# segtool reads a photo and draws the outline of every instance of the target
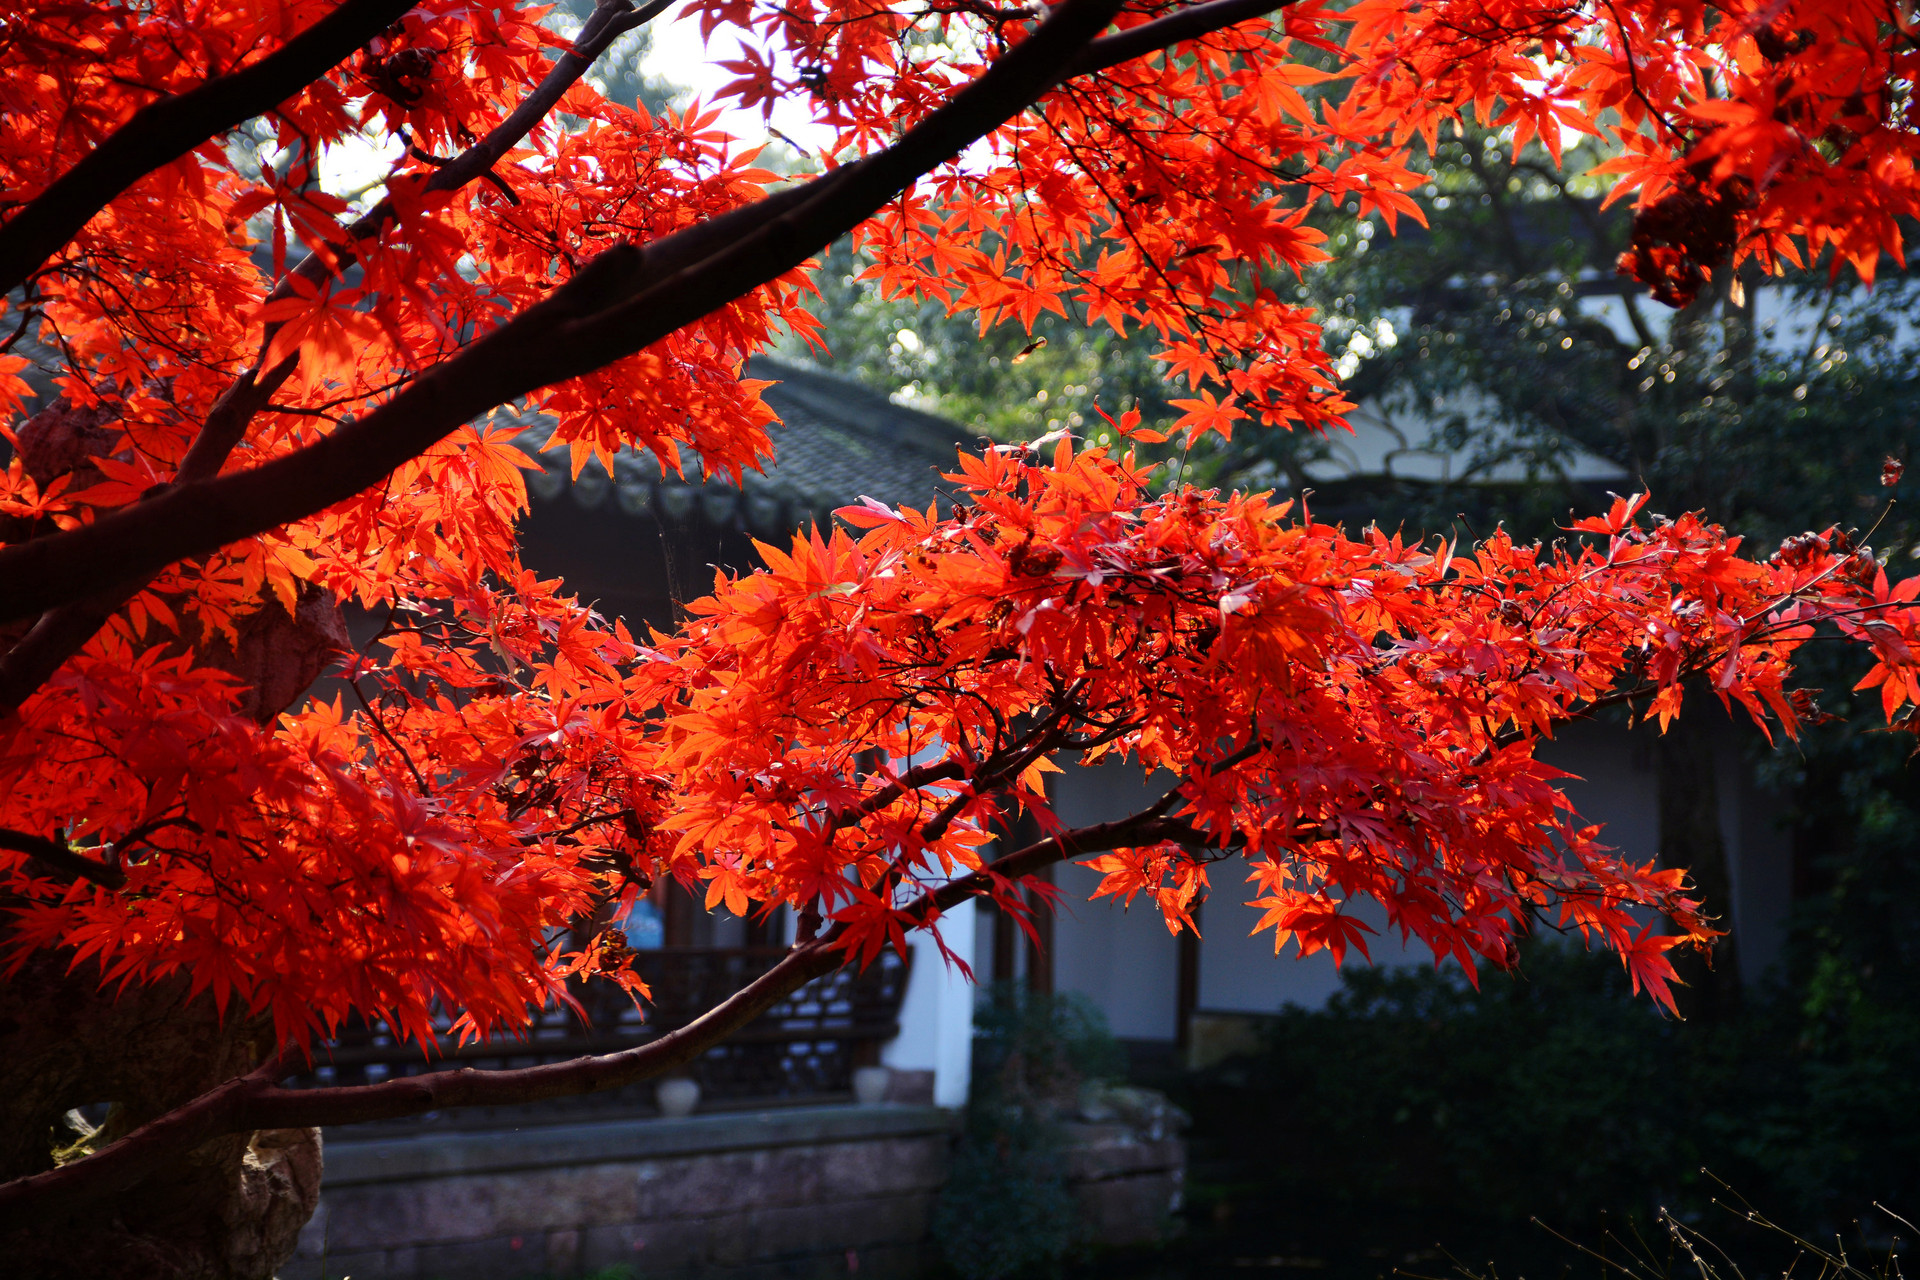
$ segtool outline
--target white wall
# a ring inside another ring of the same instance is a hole
[[[1150,902],[1140,899],[1126,912],[1109,900],[1087,901],[1100,877],[1081,867],[1065,864],[1055,872],[1063,903],[1055,924],[1054,979],[1056,990],[1082,992],[1102,1008],[1117,1036],[1169,1042],[1177,1033],[1178,944]],[[1302,959],[1291,945],[1276,958],[1271,933],[1250,934],[1261,914],[1246,903],[1252,895],[1242,863],[1227,859],[1213,868],[1211,895],[1201,911],[1197,1006],[1202,1011],[1271,1013],[1291,1004],[1319,1008],[1340,986],[1338,971],[1327,952]],[[1791,842],[1777,821],[1785,803],[1759,790],[1743,751],[1747,728],[1720,719],[1715,730],[1716,781],[1734,891],[1733,915],[1742,979],[1756,981],[1780,955],[1791,888]],[[1651,738],[1608,723],[1567,724],[1540,752],[1541,759],[1575,775],[1564,784],[1583,819],[1604,825],[1602,840],[1638,862],[1658,856],[1658,795]],[[1068,826],[1108,820],[1133,812],[1162,789],[1146,785],[1135,767],[1112,763],[1091,770],[1070,765],[1054,779],[1055,813]],[[1386,932],[1384,911],[1365,903],[1354,914],[1379,931],[1367,940],[1375,965],[1433,964],[1431,951]],[[1705,706],[1694,714],[1718,714]],[[1348,963],[1368,963],[1351,954]]]
[[[1554,740],[1542,744],[1535,752],[1541,761],[1578,776],[1564,782],[1564,790],[1585,822],[1603,824],[1602,841],[1634,861],[1645,861],[1657,856],[1659,841],[1658,794],[1650,737],[1631,734],[1621,726],[1581,721],[1560,727]]]
[[[1055,869],[1055,883],[1063,897],[1054,928],[1053,977],[1056,991],[1084,993],[1104,1011],[1114,1034],[1123,1039],[1171,1041],[1176,1033],[1178,966],[1178,944],[1151,903],[1137,898],[1131,911],[1122,909],[1110,898],[1088,901],[1101,875],[1078,865],[1064,863]],[[1052,777],[1055,814],[1068,828],[1127,816],[1161,792],[1147,787],[1137,767],[1110,762],[1091,768],[1065,763],[1063,773]]]
[[[1728,719],[1711,700],[1688,698],[1687,714],[1711,717],[1716,795],[1732,893],[1731,904],[1709,904],[1711,910],[1730,916],[1742,983],[1759,982],[1779,960],[1785,943],[1792,885],[1792,839],[1782,823],[1789,798],[1769,793],[1758,782],[1748,754],[1758,734],[1741,713]],[[1582,776],[1565,787],[1583,818],[1606,824],[1601,839],[1637,862],[1659,856],[1658,780],[1653,764],[1652,727],[1629,733],[1619,726],[1587,723],[1565,727],[1556,741],[1539,752],[1542,759]]]
[[[1169,1042],[1177,1037],[1179,944],[1149,899],[1137,898],[1129,911],[1109,900],[1088,901],[1101,876],[1070,863],[1055,870],[1063,902],[1055,925],[1054,988],[1085,994],[1104,1011],[1115,1034],[1122,1038]],[[1214,866],[1210,896],[1200,912],[1198,1007],[1206,1011],[1275,1012],[1291,1002],[1317,1008],[1340,986],[1332,956],[1324,952],[1302,959],[1291,945],[1276,958],[1270,932],[1250,936],[1262,913],[1246,904],[1253,895],[1242,862],[1232,858]],[[1054,780],[1054,809],[1063,823],[1072,826],[1124,817],[1161,792],[1145,785],[1136,767],[1111,763],[1090,770],[1069,765]],[[1370,905],[1355,914],[1381,933],[1367,941],[1376,964],[1432,964],[1431,952],[1416,942],[1410,948],[1385,931],[1384,912]],[[1367,963],[1356,953],[1348,963]]]
[[[1063,899],[1054,928],[1053,978],[1056,991],[1084,993],[1105,1012],[1112,1033],[1123,1039],[1170,1041],[1175,1038],[1178,994],[1178,943],[1150,901],[1137,898],[1131,910],[1123,910],[1110,899],[1087,900],[1102,877],[1082,867],[1067,865],[1057,868],[1055,880]]]
[[[1198,1001],[1199,1010],[1219,1012],[1274,1013],[1290,1004],[1317,1009],[1340,988],[1340,971],[1330,953],[1324,951],[1302,958],[1292,942],[1276,957],[1272,930],[1251,934],[1263,912],[1247,905],[1253,886],[1241,884],[1239,864],[1229,862],[1217,866],[1212,892],[1202,913]],[[1390,967],[1433,964],[1432,952],[1416,940],[1407,944],[1387,928],[1384,909],[1371,902],[1356,904],[1350,914],[1377,931],[1366,939],[1372,965]],[[1367,965],[1369,958],[1350,951],[1346,965]]]
[[[974,989],[957,968],[947,963],[933,937],[924,929],[908,934],[912,955],[912,970],[900,1014],[900,1033],[882,1048],[882,1063],[897,1070],[931,1070],[934,1074],[934,1102],[942,1107],[960,1107],[966,1103],[970,1076]],[[970,900],[945,913],[939,923],[941,937],[950,953],[972,966],[976,933],[974,903]]]

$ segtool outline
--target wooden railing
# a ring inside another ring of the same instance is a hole
[[[586,1017],[564,1009],[545,1009],[522,1038],[501,1037],[462,1046],[445,1034],[430,1054],[415,1042],[400,1043],[382,1026],[352,1025],[316,1055],[316,1070],[290,1083],[307,1086],[364,1083],[460,1066],[487,1069],[528,1066],[632,1047],[688,1023],[771,968],[785,952],[777,947],[723,949],[671,948],[636,953],[632,967],[650,986],[653,999],[639,1010],[616,988],[600,983],[580,994]],[[809,983],[692,1064],[688,1073],[702,1085],[703,1105],[806,1100],[845,1094],[854,1068],[877,1061],[880,1045],[895,1035],[910,966],[898,956],[887,952],[865,970],[843,969]],[[651,1104],[651,1082],[580,1100],[575,1106],[644,1110]]]

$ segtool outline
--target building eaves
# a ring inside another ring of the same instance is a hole
[[[742,529],[766,538],[814,522],[825,522],[833,510],[868,496],[892,505],[950,504],[949,487],[939,473],[954,470],[957,450],[977,445],[976,438],[956,423],[891,402],[885,395],[845,379],[760,356],[748,361],[747,376],[773,382],[762,395],[781,421],[771,429],[775,459],[763,472],[746,472],[738,488],[722,477],[707,477],[697,456],[687,454],[683,477],[665,473],[653,455],[627,448],[617,453],[611,474],[595,460],[572,478],[566,450],[540,451],[552,434],[554,419],[508,406],[496,411],[496,422],[521,426],[515,442],[542,464],[542,471],[528,474],[529,489],[536,503],[569,500],[589,510],[609,507],[631,516],[654,515],[680,524],[695,518],[717,527]]]

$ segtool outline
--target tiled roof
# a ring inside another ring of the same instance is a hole
[[[950,421],[890,402],[887,396],[842,378],[757,356],[747,363],[748,377],[776,381],[762,396],[781,420],[772,430],[776,460],[762,473],[747,472],[739,489],[722,479],[704,479],[697,459],[688,459],[685,480],[665,474],[653,456],[624,448],[616,457],[612,476],[597,462],[589,462],[573,480],[567,451],[536,452],[552,433],[552,421],[544,415],[497,411],[499,420],[527,423],[517,441],[544,466],[527,478],[535,502],[572,501],[591,510],[611,504],[630,515],[658,514],[677,523],[696,517],[716,526],[741,528],[766,537],[818,520],[865,495],[895,506],[948,502],[947,486],[938,473],[955,469],[956,449],[976,445],[976,437]]]

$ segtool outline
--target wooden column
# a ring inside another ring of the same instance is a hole
[[[1028,989],[1034,993],[1049,994],[1054,990],[1053,950],[1055,917],[1053,910],[1044,903],[1040,894],[1029,891],[1028,901],[1033,910],[1033,934],[1027,938],[1027,965],[1026,980]],[[1054,881],[1054,867],[1050,865],[1032,878],[1050,886]]]
[[[1200,938],[1194,930],[1183,929],[1177,938],[1178,946],[1175,1043],[1179,1052],[1184,1056],[1190,1047],[1192,1018],[1199,1004]],[[1196,928],[1200,925],[1203,904],[1195,904],[1192,914]]]

